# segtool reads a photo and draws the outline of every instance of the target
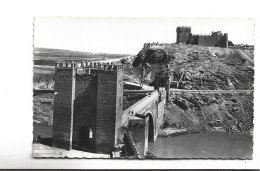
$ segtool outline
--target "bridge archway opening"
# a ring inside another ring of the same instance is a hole
[[[92,144],[91,145],[92,133],[92,129],[90,127],[86,126],[82,126],[79,130],[79,148],[82,148],[82,150],[86,150],[88,149],[88,150],[92,148],[91,146]]]
[[[158,89],[161,87],[165,87],[165,83],[166,81],[165,80],[161,78],[161,79],[158,80],[158,87],[157,85]]]
[[[148,116],[149,122],[148,120],[149,125],[148,132],[148,140],[149,142],[153,142],[154,140],[154,127],[153,118],[151,114],[149,112]]]

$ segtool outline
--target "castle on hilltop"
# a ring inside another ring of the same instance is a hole
[[[228,40],[228,34],[226,33],[221,33],[221,31],[213,32],[212,31],[211,35],[204,35],[192,34],[191,31],[191,27],[185,27],[181,26],[183,27],[177,27],[176,32],[177,30],[177,38],[176,43],[190,44],[195,45],[211,47],[219,47],[228,48],[229,44],[234,44]]]

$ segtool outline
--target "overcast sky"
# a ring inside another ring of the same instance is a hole
[[[35,18],[34,27],[34,46],[37,47],[51,48],[75,50],[91,52],[119,53],[128,54],[137,54],[145,42],[150,42],[171,43],[176,42],[176,26],[191,26],[192,33],[197,34],[211,34],[211,31],[220,31],[229,35],[229,40],[236,44],[240,43],[247,44],[254,44],[254,21],[250,19],[191,19],[169,18],[147,19],[120,19],[98,18],[100,19],[92,18]]]

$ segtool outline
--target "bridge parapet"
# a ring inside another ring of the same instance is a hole
[[[57,61],[56,64],[56,69],[91,69],[108,70],[122,70],[123,68],[123,64],[118,64],[111,62],[112,63],[106,62],[108,63],[100,62],[95,62],[79,61],[73,62],[75,61]]]
[[[139,153],[141,157],[145,156],[148,149],[148,141],[154,142],[158,134],[158,130],[162,122],[164,112],[164,108],[166,101],[166,92],[165,90],[161,90],[159,91],[155,91],[149,95],[148,95],[127,109],[123,111],[122,120],[122,124],[126,126],[127,126],[129,132],[131,132],[138,149],[140,153]]]
[[[187,26],[181,26],[177,27],[176,31],[179,32],[187,31],[191,32],[191,27]]]
[[[165,90],[161,90],[159,91],[155,91],[148,95],[143,98],[137,102],[135,103],[131,106],[123,111],[123,117],[122,121],[123,125],[130,119],[128,118],[137,114],[141,114],[148,110],[150,106],[155,104],[156,101],[158,101],[158,103],[165,100],[166,98],[166,92]]]
[[[122,120],[122,124],[124,125],[128,122],[131,117],[137,114],[143,114],[144,112],[144,111],[148,110],[151,105],[155,104],[155,101],[158,101],[160,95],[158,91],[155,91],[151,93],[152,94],[146,96],[142,99],[125,110],[123,112]]]

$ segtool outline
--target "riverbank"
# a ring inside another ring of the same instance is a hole
[[[158,135],[160,137],[176,136],[181,135],[189,134],[194,133],[201,133],[216,132],[220,132],[229,133],[221,127],[214,127],[211,129],[204,129],[195,131],[186,129],[187,128],[181,128],[167,127],[168,128],[161,129],[159,130]],[[246,133],[244,134],[248,134],[250,133]]]
[[[210,129],[205,129],[194,131],[193,131],[183,128],[180,129],[172,127],[167,127],[169,128],[161,129],[160,129],[158,133],[158,137],[171,137],[176,136],[189,134],[202,133],[207,133],[216,132],[232,134],[244,134],[253,136],[253,130],[251,130],[247,132],[240,132],[238,131],[228,132],[221,127],[218,127]]]

